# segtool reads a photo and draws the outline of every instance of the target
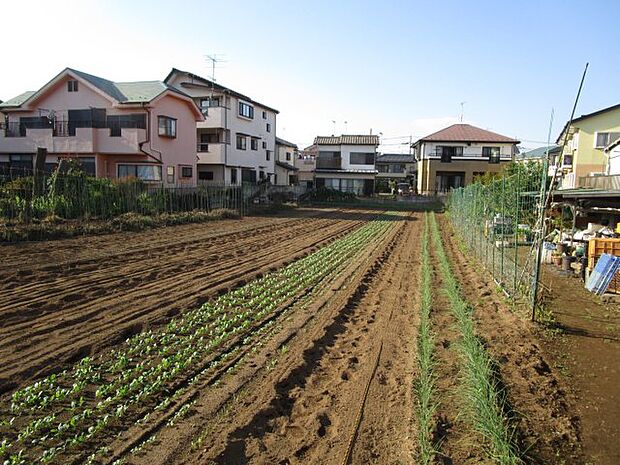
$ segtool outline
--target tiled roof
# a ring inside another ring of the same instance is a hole
[[[297,149],[298,148],[296,144],[292,143],[278,137],[276,137],[275,140],[276,140],[276,144],[278,144],[290,147]]]
[[[323,145],[379,145],[379,137],[376,135],[343,135],[339,136],[317,136],[314,141],[314,144]]]
[[[455,124],[427,136],[420,139],[418,142],[485,142],[508,143],[519,143],[520,141],[483,129],[467,124]]]
[[[35,91],[27,91],[17,96],[2,103],[0,103],[0,107],[17,107],[21,105],[23,103],[35,93]]]
[[[560,152],[560,146],[556,145],[552,145],[550,146],[545,146],[518,154],[516,157],[520,159],[526,159],[543,158],[547,152],[551,154]]]
[[[415,159],[414,159],[413,155],[405,154],[381,154],[376,157],[376,163],[415,163]]]

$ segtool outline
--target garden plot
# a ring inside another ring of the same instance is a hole
[[[332,211],[308,218],[282,220],[270,230],[290,252],[273,265],[265,263],[246,276],[242,274],[201,302],[184,301],[184,307],[157,327],[143,327],[113,348],[99,348],[52,374],[10,389],[3,396],[0,420],[1,452],[9,464],[52,463],[128,464],[235,463],[341,464],[346,463],[560,463],[565,456],[580,464],[578,430],[572,425],[560,381],[540,368],[545,363],[529,325],[510,312],[492,289],[485,300],[476,295],[487,283],[466,266],[442,218],[422,214]],[[180,273],[189,293],[210,275]],[[248,245],[254,236],[242,232],[228,247],[234,251],[237,242]],[[189,253],[178,260],[190,260],[198,244],[188,244]],[[297,241],[287,242],[285,231],[295,231]],[[200,265],[194,262],[184,270],[189,273]],[[229,260],[241,262],[244,257],[232,254]]]

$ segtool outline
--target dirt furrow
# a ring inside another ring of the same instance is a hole
[[[409,268],[401,265],[403,261],[410,263],[420,259],[408,240],[419,235],[419,221],[412,217],[399,230],[399,234],[384,249],[382,257],[353,287],[353,293],[346,303],[332,303],[327,318],[304,338],[308,342],[292,341],[290,350],[278,362],[276,377],[268,376],[269,384],[264,386],[231,415],[232,421],[220,432],[207,440],[206,449],[200,456],[180,463],[303,463],[341,463],[347,450],[349,438],[356,425],[356,417],[366,382],[374,371],[374,362],[382,340],[386,340],[387,351],[374,380],[380,388],[371,393],[371,417],[380,409],[394,418],[381,425],[367,424],[393,435],[385,438],[382,447],[390,447],[392,456],[405,457],[413,448],[411,427],[413,411],[411,388],[413,375],[415,337],[410,337],[416,330],[413,293],[417,292]],[[396,331],[397,323],[404,328]],[[359,454],[366,454],[364,447]]]
[[[411,225],[404,230],[392,255],[385,265],[376,289],[366,302],[373,314],[384,319],[384,326],[378,335],[382,341],[382,350],[374,377],[371,381],[359,428],[350,459],[351,464],[371,464],[410,463],[414,455],[414,449],[416,445],[414,383],[417,371],[416,358],[417,329],[419,325],[421,246],[420,240],[423,220],[420,215],[415,225]]]
[[[492,280],[481,266],[464,256],[446,217],[438,216],[447,255],[453,264],[456,275],[460,281],[464,295],[474,309],[473,317],[478,335],[485,344],[490,355],[497,362],[498,379],[506,388],[507,404],[517,429],[521,450],[527,451],[527,463],[546,464],[585,463],[580,446],[580,436],[579,419],[573,414],[566,388],[545,359],[534,326],[512,311],[509,303],[498,293]]]
[[[241,283],[255,275],[286,263],[343,234],[359,225],[360,221],[334,219],[326,226],[318,230],[312,220],[308,220],[305,228],[295,237],[285,237],[277,243],[272,243],[268,234],[262,241],[267,244],[260,253],[243,260],[235,258],[237,262],[228,268],[220,269],[219,261],[210,260],[214,268],[205,273],[203,268],[193,263],[181,279],[178,273],[154,281],[148,278],[135,284],[132,289],[119,292],[112,286],[107,286],[105,294],[97,296],[86,294],[81,301],[68,302],[51,314],[41,329],[35,325],[31,328],[10,332],[11,328],[2,328],[2,338],[4,346],[0,351],[0,390],[11,389],[28,379],[61,369],[63,365],[108,346],[112,345],[143,329],[145,325],[163,322],[169,317],[184,309],[198,304],[219,290]],[[209,257],[200,257],[196,259],[209,262]],[[154,263],[153,273],[158,270]],[[119,282],[125,277],[119,276]]]

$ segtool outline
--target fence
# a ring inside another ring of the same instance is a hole
[[[84,219],[91,218],[108,219],[130,212],[146,215],[152,215],[200,210],[207,212],[217,209],[230,209],[242,215],[247,213],[250,200],[255,191],[251,186],[231,186],[211,184],[194,187],[166,187],[132,178],[124,180],[113,180],[88,176],[80,171],[64,173],[57,172],[41,174],[39,188],[35,189],[35,180],[30,169],[19,176],[15,171],[0,177],[0,218],[6,222],[17,223],[54,216],[66,219]],[[37,196],[32,192],[38,189]]]
[[[510,296],[516,299],[525,299],[531,303],[535,292],[536,267],[539,266],[536,257],[537,251],[534,242],[541,202],[541,166],[515,166],[511,173],[495,179],[487,183],[477,182],[466,187],[453,190],[449,195],[448,204],[449,217],[457,234],[465,245],[468,252],[477,258],[491,274],[496,282]]]

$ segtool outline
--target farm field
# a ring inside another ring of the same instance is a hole
[[[452,464],[586,463],[581,451],[580,432],[564,382],[547,363],[536,329],[512,311],[490,282],[464,258],[444,216],[425,213],[306,209],[275,217],[250,218],[132,233],[2,247],[0,270],[0,381],[0,457],[9,463],[172,464],[431,463]]]

